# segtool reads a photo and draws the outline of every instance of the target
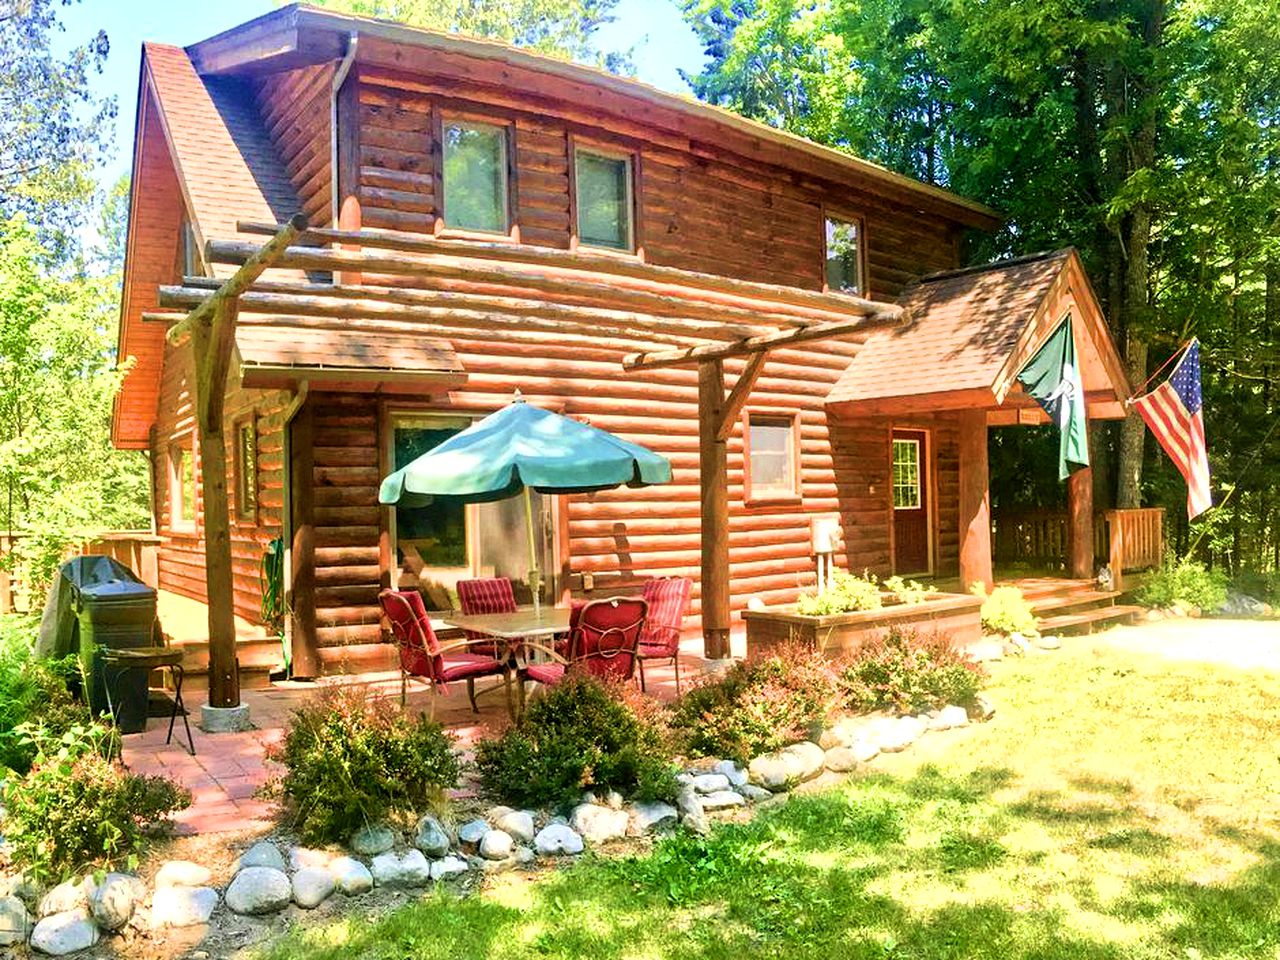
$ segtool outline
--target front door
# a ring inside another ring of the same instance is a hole
[[[894,558],[894,571],[902,575],[931,573],[929,481],[928,472],[928,436],[926,431],[895,429],[892,436],[892,475]]]

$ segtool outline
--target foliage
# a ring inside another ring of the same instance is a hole
[[[883,588],[891,593],[899,603],[912,605],[922,603],[938,592],[937,587],[931,584],[926,586],[915,580],[905,580],[900,576],[895,575],[883,581]]]
[[[7,781],[4,792],[4,834],[13,847],[14,861],[42,880],[55,880],[88,865],[132,867],[148,832],[174,812],[190,805],[190,792],[164,777],[138,776],[128,772],[117,757],[118,743],[113,731],[94,723],[55,732],[27,724],[21,731],[35,747],[35,760],[26,776]]]
[[[10,615],[0,618],[0,772],[9,769],[21,774],[27,773],[36,757],[36,742],[22,731],[24,725],[38,725],[47,735],[59,736],[75,727],[86,725],[91,719],[88,709],[74,698],[68,690],[67,678],[80,668],[75,657],[60,662],[38,661],[32,657],[32,643],[37,623],[34,618]]]
[[[605,684],[586,676],[566,678],[533,701],[520,724],[476,745],[476,762],[484,789],[505,802],[524,807],[575,803],[586,789],[615,790],[639,800],[670,799],[676,788],[667,733],[652,703],[622,685]]]
[[[1020,589],[1011,585],[997,586],[988,594],[983,583],[974,583],[971,592],[983,600],[980,615],[983,627],[987,632],[1003,634],[1034,634],[1038,628],[1038,621],[1033,612],[1030,602],[1024,598]]]
[[[441,725],[423,715],[412,715],[390,700],[373,698],[362,687],[328,689],[296,710],[290,718],[281,743],[269,756],[287,769],[276,785],[287,804],[292,823],[306,842],[343,841],[362,826],[385,819],[389,814],[418,812],[438,799],[444,790],[456,786],[460,772],[452,738]]]
[[[833,570],[829,586],[820,592],[800,594],[795,609],[802,615],[821,616],[855,611],[879,609],[883,602],[880,587],[875,577],[869,574],[863,577],[856,577],[845,570]]]
[[[690,688],[673,708],[672,724],[684,750],[690,754],[731,758],[743,763],[755,756],[813,736],[825,724],[840,696],[831,662],[821,653],[801,645],[787,645],[755,660],[736,663],[721,676],[708,678]]]
[[[840,670],[839,685],[847,707],[855,711],[891,709],[906,713],[952,705],[971,706],[981,688],[983,674],[978,664],[954,647],[946,634],[936,633],[921,635],[915,631],[894,627],[881,637],[864,644]]]
[[[1137,601],[1145,606],[1156,607],[1166,607],[1176,604],[1182,604],[1206,612],[1213,611],[1226,600],[1228,579],[1224,572],[1207,570],[1203,564],[1186,558],[1178,559],[1169,555],[1159,569],[1148,575],[1136,595]]]

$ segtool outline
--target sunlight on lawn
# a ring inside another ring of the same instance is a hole
[[[1278,763],[1280,677],[1155,659],[1108,650],[1103,641],[1081,639],[1060,654],[995,665],[990,690],[1000,712],[990,724],[926,738],[909,753],[877,759],[875,772],[760,812],[754,823],[721,826],[709,839],[673,836],[644,856],[619,860],[594,858],[532,882],[500,878],[485,895],[462,900],[435,893],[373,924],[340,924],[290,936],[263,958],[521,957],[531,955],[631,959],[655,957],[739,958],[748,955],[872,958],[1035,958],[1039,959],[1280,958],[1280,778]]]

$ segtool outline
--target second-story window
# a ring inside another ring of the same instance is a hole
[[[483,124],[446,120],[443,125],[443,206],[445,227],[505,234],[509,227],[507,138],[505,128]]]
[[[863,252],[864,241],[861,221],[847,220],[827,217],[825,224],[826,244],[825,276],[827,288],[832,291],[865,296],[866,288],[863,272]]]
[[[577,149],[575,153],[575,182],[578,240],[581,245],[628,251],[634,250],[632,166],[631,158],[610,156]]]

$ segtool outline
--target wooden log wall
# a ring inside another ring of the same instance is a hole
[[[257,82],[256,89],[262,120],[283,161],[287,173],[298,194],[302,212],[306,214],[312,226],[330,225],[332,198],[331,89],[334,67],[329,63],[266,75]]]

